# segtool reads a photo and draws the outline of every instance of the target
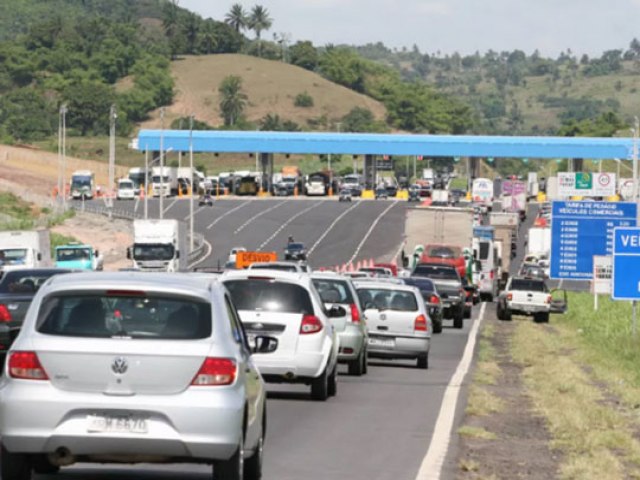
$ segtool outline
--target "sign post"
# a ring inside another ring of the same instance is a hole
[[[593,279],[591,283],[592,287],[592,292],[594,296],[594,310],[598,311],[598,302],[600,294],[606,294],[611,295],[612,269],[612,256],[593,256]]]
[[[614,234],[613,269],[612,273],[613,283],[612,299],[617,300],[629,300],[633,302],[632,332],[635,338],[637,332],[636,309],[636,303],[640,296],[640,228],[615,228]]]

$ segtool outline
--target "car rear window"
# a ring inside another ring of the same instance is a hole
[[[314,279],[313,283],[317,290],[322,301],[325,303],[354,304],[353,296],[347,282],[342,280],[318,279]]]
[[[404,278],[403,280],[405,284],[418,287],[421,292],[434,292],[435,288],[433,283],[430,279],[426,278]]]
[[[433,246],[426,252],[427,256],[449,258],[455,258],[461,256],[461,250],[459,247],[445,246]]]
[[[511,286],[511,290],[532,291],[541,292],[545,292],[546,288],[544,282],[539,280],[525,279],[513,279]]]
[[[415,269],[413,273],[414,276],[421,276],[431,278],[446,280],[455,280],[460,279],[456,269],[451,267],[447,267],[434,265],[427,265],[419,264]]]
[[[270,280],[257,279],[227,280],[225,284],[237,309],[247,311],[257,310],[290,313],[314,314],[313,307],[309,293],[305,288],[295,284]]]
[[[39,272],[24,270],[26,271],[11,271],[7,272],[0,283],[0,293],[6,294],[9,293],[34,293],[52,276],[59,273],[65,273],[68,271],[53,272],[55,271],[43,271]]]
[[[489,255],[490,247],[490,246],[489,242],[480,242],[479,247],[480,252],[479,253],[479,258],[482,260],[487,260]]]
[[[417,311],[418,309],[416,298],[413,292],[395,290],[389,289],[359,288],[357,291],[361,304],[366,308],[368,306],[381,310],[404,311]]]
[[[77,295],[53,295],[46,298],[40,308],[36,327],[37,331],[44,334],[71,337],[153,339],[165,340],[169,339],[192,340],[208,338],[212,333],[212,321],[211,304],[185,298],[150,295],[133,296],[96,293]]]

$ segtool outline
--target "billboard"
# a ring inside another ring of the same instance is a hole
[[[616,175],[611,173],[569,172],[558,172],[558,182],[559,196],[564,197],[581,196],[592,197],[606,197],[616,195]]]

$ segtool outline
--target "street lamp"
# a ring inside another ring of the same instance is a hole
[[[165,107],[161,107],[160,112],[161,125],[160,144],[160,184],[159,207],[159,219],[163,219],[163,210],[164,188],[164,129],[164,125]]]
[[[190,123],[189,146],[189,152],[191,184],[190,209],[190,254],[194,249],[194,193],[193,189],[194,185],[194,178],[193,155],[193,126],[194,114],[190,114]]]
[[[60,190],[62,197],[63,210],[66,210],[66,182],[65,178],[66,174],[66,115],[68,111],[66,104],[62,104],[59,111],[60,118],[59,121],[59,144],[61,163],[61,190]]]

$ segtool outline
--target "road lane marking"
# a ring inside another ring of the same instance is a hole
[[[484,319],[487,303],[482,303],[479,318],[473,323],[462,358],[444,393],[440,410],[428,450],[417,475],[416,480],[440,480],[442,472],[442,468],[448,451],[454,423],[456,409],[462,389],[462,383],[471,366],[479,329]]]
[[[289,202],[291,200],[287,200],[283,202],[275,205],[265,210],[260,212],[252,217],[239,227],[234,233],[234,235],[238,234],[240,232],[255,220],[267,213],[281,207],[282,206]]]
[[[309,257],[317,247],[322,242],[335,226],[343,217],[360,204],[360,199],[355,204],[347,209],[332,222],[324,233],[318,239],[310,249],[308,252]]]
[[[353,262],[356,258],[360,252],[365,243],[368,239],[379,222],[388,211],[390,211],[399,202],[396,200],[379,215],[372,224],[360,243],[352,256],[346,263],[347,265]]]
[[[232,213],[247,205],[252,201],[248,200],[233,208],[219,217],[212,223],[208,226],[207,225],[207,229],[210,229],[220,221]]]
[[[189,269],[191,269],[198,265],[202,263],[211,256],[212,251],[212,247],[211,243],[204,239],[204,243],[207,249],[207,253],[200,259],[196,261],[189,265],[188,266]]]
[[[196,214],[206,208],[206,206],[200,206],[202,207],[198,207],[198,209],[194,211],[193,216],[195,219]],[[190,213],[185,219],[185,220],[189,220],[190,219],[192,215]]]
[[[315,201],[313,205],[301,211],[292,217],[288,220],[281,226],[266,240],[258,247],[258,251],[260,251],[280,233],[285,228],[297,218],[301,216],[311,210],[323,204]]]
[[[163,211],[163,214],[165,214],[177,203],[178,199],[177,196],[171,203],[170,205],[166,207]]]

